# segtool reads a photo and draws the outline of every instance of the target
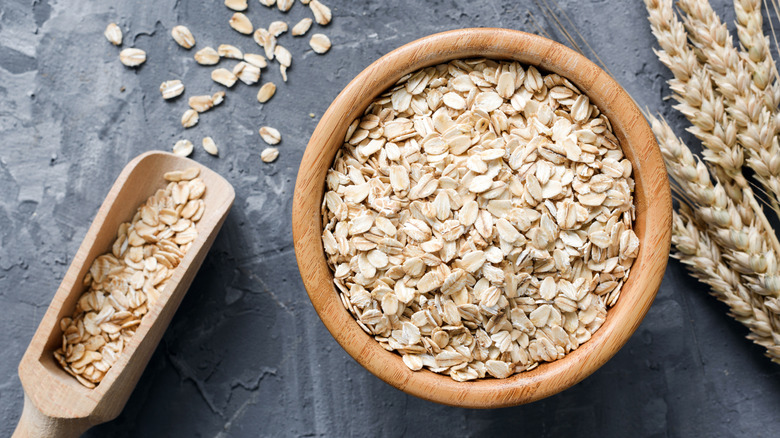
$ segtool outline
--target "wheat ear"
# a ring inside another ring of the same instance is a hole
[[[660,61],[670,69],[675,77],[668,82],[679,104],[675,108],[682,112],[693,125],[689,130],[700,139],[705,147],[704,156],[705,160],[714,165],[714,170],[721,181],[726,184],[730,196],[737,201],[742,197],[741,188],[734,190],[733,185],[727,184],[740,173],[744,160],[741,147],[736,144],[736,126],[725,119],[725,110],[722,97],[715,95],[709,74],[700,62],[687,42],[687,33],[673,10],[672,0],[645,0],[652,31],[660,46],[660,50],[654,50]]]
[[[735,122],[738,128],[737,137],[740,143],[748,152],[748,165],[755,171],[757,180],[763,185],[769,196],[774,210],[780,215],[778,200],[780,196],[780,146],[775,138],[776,130],[775,120],[772,114],[773,108],[767,108],[763,97],[765,93],[753,84],[746,61],[740,58],[738,50],[733,45],[727,26],[721,22],[707,0],[681,0],[677,3],[686,14],[684,21],[690,39],[699,48],[706,59],[707,67],[712,73],[712,77],[719,93],[724,96],[727,113]]]
[[[687,33],[675,14],[671,0],[645,0],[653,33],[662,49],[655,51],[660,60],[669,67],[675,77],[670,82],[670,86],[675,93],[675,99],[680,103],[674,107],[682,112],[693,125],[688,130],[701,140],[706,149],[703,154],[705,159],[714,165],[715,174],[723,184],[727,194],[739,204],[744,193],[748,197],[753,214],[759,217],[763,226],[767,229],[771,228],[747,181],[742,174],[743,157],[741,148],[737,142],[737,129],[734,122],[727,118],[723,98],[714,92],[709,72],[699,61],[687,41]],[[780,243],[772,236],[774,249],[780,253]]]
[[[684,114],[693,125],[689,130],[700,139],[707,149],[704,153],[705,159],[721,169],[715,169],[716,176],[725,184],[726,193],[739,204],[743,195],[747,199],[750,209],[766,232],[766,237],[776,253],[780,254],[780,244],[760,205],[756,200],[750,185],[742,174],[742,150],[737,141],[737,129],[734,124],[726,115],[726,107],[722,98],[714,92],[710,75],[706,68],[700,64],[692,49],[687,43],[687,33],[675,14],[671,0],[645,0],[652,29],[662,50],[656,52],[663,63],[669,66],[676,78],[669,82],[679,103],[676,108]],[[729,184],[730,180],[738,186],[739,190]]]
[[[710,286],[710,293],[729,307],[729,314],[752,332],[747,337],[767,350],[767,355],[773,362],[780,363],[780,333],[770,314],[752,295],[742,283],[740,275],[731,270],[725,261],[717,244],[712,241],[707,234],[697,228],[687,208],[682,206],[683,214],[674,213],[672,242],[676,250],[672,255],[686,265],[693,277]]]
[[[653,131],[656,136],[668,170],[671,177],[680,188],[680,192],[687,202],[696,208],[696,218],[707,225],[707,230],[721,246],[729,261],[729,266],[734,270],[744,275],[749,282],[750,289],[761,296],[780,297],[780,277],[778,277],[778,252],[768,245],[770,241],[767,231],[759,226],[752,220],[744,220],[750,217],[751,208],[747,198],[737,205],[728,197],[722,185],[713,183],[706,168],[702,162],[696,160],[690,150],[673,132],[666,122],[650,116]]]
[[[770,112],[775,112],[780,102],[780,83],[778,83],[776,67],[769,48],[769,39],[763,32],[762,0],[735,0],[734,4],[736,16],[737,34],[743,49],[741,55],[747,64],[753,84],[760,90],[764,91],[765,104]]]

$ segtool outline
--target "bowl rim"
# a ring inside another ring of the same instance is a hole
[[[644,318],[660,286],[670,250],[672,205],[668,179],[659,148],[644,116],[628,93],[604,71],[582,55],[549,39],[515,30],[492,28],[464,28],[430,35],[401,46],[373,62],[352,80],[333,101],[319,122],[305,150],[297,177],[292,209],[294,248],[302,279],[310,299],[321,320],[342,348],[371,373],[398,389],[426,400],[453,406],[473,408],[492,408],[518,405],[550,396],[579,382],[602,366],[625,344]],[[603,325],[589,340],[561,359],[503,379],[486,378],[467,382],[456,382],[449,377],[424,370],[413,372],[405,366],[397,353],[385,350],[370,336],[363,331],[341,302],[322,248],[320,207],[324,190],[324,177],[343,141],[347,126],[364,111],[369,102],[406,74],[422,68],[451,60],[476,57],[517,60],[525,65],[533,65],[571,80],[608,117],[627,157],[633,164],[636,184],[635,201],[637,216],[634,226],[641,243],[640,250],[616,305],[611,308]]]

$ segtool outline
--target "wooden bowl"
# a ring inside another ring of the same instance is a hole
[[[367,67],[340,93],[323,116],[308,144],[299,170],[294,196],[292,220],[295,251],[302,279],[315,309],[327,328],[341,346],[357,361],[375,375],[398,389],[424,399],[449,405],[472,408],[492,408],[516,405],[538,400],[568,388],[597,370],[621,348],[639,325],[650,306],[660,285],[669,254],[671,229],[671,195],[663,160],[653,135],[641,112],[623,88],[605,72],[581,55],[551,40],[513,30],[484,28],[455,30],[425,37],[394,50]],[[452,60],[473,57],[514,60],[560,74],[570,80],[608,116],[624,151],[634,168],[637,215],[634,229],[641,242],[640,250],[616,305],[609,310],[605,323],[587,342],[561,359],[504,379],[488,378],[462,383],[426,370],[414,372],[405,367],[400,355],[385,350],[370,336],[363,331],[342,304],[333,283],[333,276],[327,264],[321,240],[322,223],[320,210],[327,172],[344,140],[347,128],[354,119],[360,116],[371,101],[405,75],[416,70]]]

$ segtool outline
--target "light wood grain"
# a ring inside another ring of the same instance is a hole
[[[576,384],[599,368],[623,346],[641,322],[651,304],[660,285],[669,254],[671,226],[671,196],[667,176],[659,149],[647,123],[629,95],[606,73],[584,57],[561,45],[542,37],[505,29],[464,29],[432,35],[408,44],[377,60],[356,77],[337,97],[323,116],[308,144],[298,173],[293,204],[293,232],[296,255],[303,281],[313,305],[330,333],[351,356],[371,372],[394,387],[421,398],[450,405],[474,408],[491,408],[522,404],[549,396]],[[343,141],[348,124],[359,116],[373,99],[407,73],[454,59],[480,57],[515,60],[557,73],[571,80],[607,115],[628,159],[632,162],[635,169],[637,218],[634,229],[641,241],[641,248],[617,304],[608,313],[606,321],[590,340],[562,359],[503,380],[485,379],[462,383],[426,370],[413,372],[404,365],[399,355],[387,351],[361,329],[340,302],[322,248],[320,206],[322,201],[325,175]]]
[[[169,323],[195,276],[225,219],[235,197],[234,189],[224,178],[196,162],[164,152],[151,152],[139,156],[129,163],[119,176],[106,197],[71,264],[21,361],[18,371],[25,393],[24,411],[13,437],[59,437],[78,436],[91,426],[113,419],[120,413]],[[83,290],[82,281],[94,258],[110,250],[120,224],[130,220],[139,206],[158,189],[165,187],[164,172],[194,167],[200,167],[200,176],[207,188],[203,198],[205,205],[204,215],[197,224],[198,235],[161,294],[159,302],[150,308],[116,362],[96,388],[88,389],[64,371],[54,359],[52,353],[61,344],[62,334],[59,323],[60,319],[72,313]]]

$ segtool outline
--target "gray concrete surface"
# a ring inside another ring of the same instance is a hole
[[[497,410],[467,410],[436,405],[403,394],[370,375],[339,347],[322,325],[307,298],[295,262],[290,225],[291,201],[298,164],[318,118],[343,86],[374,59],[402,44],[438,31],[473,26],[495,26],[535,31],[526,11],[532,10],[542,28],[560,38],[533,1],[485,0],[325,0],[333,9],[334,22],[324,30],[334,45],[326,56],[314,55],[304,40],[285,35],[280,40],[295,54],[289,81],[265,107],[255,101],[256,88],[238,84],[219,108],[203,115],[198,126],[184,133],[178,124],[187,99],[164,102],[157,91],[161,81],[181,77],[189,95],[221,88],[209,80],[209,69],[193,63],[192,54],[175,45],[168,34],[175,24],[189,25],[198,40],[197,48],[229,42],[250,50],[256,44],[226,26],[230,13],[219,1],[138,0],[129,2],[86,0],[1,0],[0,9],[0,341],[0,436],[9,436],[21,411],[23,394],[15,368],[112,181],[131,157],[154,148],[168,150],[177,139],[213,136],[223,153],[216,159],[198,149],[193,157],[226,177],[237,189],[235,206],[202,269],[119,419],[89,431],[88,436],[134,437],[243,436],[485,436],[775,437],[780,427],[780,369],[744,338],[747,330],[727,317],[726,308],[707,295],[705,288],[688,277],[678,263],[671,262],[655,304],[629,343],[597,373],[565,392],[530,405]],[[640,1],[558,0],[619,81],[641,105],[667,115],[681,135],[686,124],[661,99],[669,93],[664,81],[670,76],[650,51],[654,43]],[[147,49],[149,61],[136,71],[118,63],[118,49],[105,42],[101,32],[113,20],[125,31],[125,45]],[[261,141],[256,130],[265,123],[279,128],[283,136],[279,161],[267,166],[260,162]],[[249,16],[256,25],[282,19],[293,23],[310,13],[298,3],[285,15],[250,0]],[[733,22],[733,12],[727,0],[713,0],[725,20]],[[271,69],[263,77],[280,83],[278,71]]]

